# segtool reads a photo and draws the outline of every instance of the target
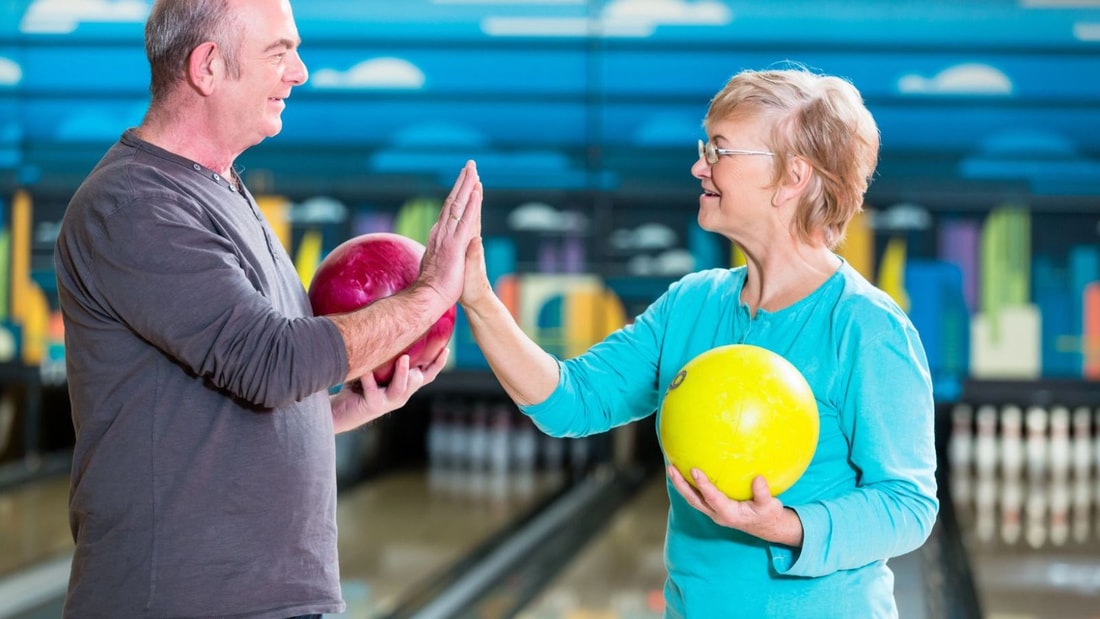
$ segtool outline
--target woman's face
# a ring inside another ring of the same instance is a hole
[[[701,181],[703,192],[699,199],[698,222],[703,229],[721,234],[735,240],[758,229],[766,223],[772,210],[774,159],[766,140],[770,125],[760,118],[750,116],[711,122],[708,139],[715,149],[716,160],[712,164],[706,156],[700,156],[691,169],[692,174]]]

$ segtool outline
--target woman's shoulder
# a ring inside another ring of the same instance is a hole
[[[912,325],[907,314],[895,299],[882,289],[876,286],[846,262],[839,271],[842,284],[837,304],[837,316],[858,327],[874,332],[907,329]]]

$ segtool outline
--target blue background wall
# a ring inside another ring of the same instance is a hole
[[[643,199],[692,196],[695,182],[688,173],[707,100],[734,71],[793,61],[850,78],[861,90],[882,127],[883,164],[871,197],[879,202],[903,199],[982,205],[1009,191],[1069,205],[1100,193],[1100,12],[1093,3],[1058,0],[908,1],[592,0],[519,1],[437,0],[370,1],[302,0],[294,4],[311,81],[295,91],[285,112],[285,132],[248,153],[241,162],[252,171],[268,171],[269,190],[303,193],[336,187],[342,192],[405,192],[447,185],[464,158],[476,156],[490,188],[526,190],[600,190]],[[141,0],[25,0],[0,4],[0,179],[5,185],[36,184],[65,194],[123,128],[138,123],[145,106],[148,73],[142,49],[142,25],[149,4]]]

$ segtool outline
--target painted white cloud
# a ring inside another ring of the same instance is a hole
[[[632,257],[627,264],[627,270],[630,274],[638,276],[678,276],[686,274],[694,270],[696,264],[694,255],[683,249],[673,249],[654,256],[642,254]]]
[[[24,14],[20,24],[20,30],[25,33],[54,34],[65,34],[73,32],[81,23],[88,22],[113,23],[140,23],[145,21],[149,11],[149,4],[143,0],[34,0]]]
[[[22,75],[21,65],[5,57],[0,56],[0,86],[15,85],[21,81]]]
[[[562,211],[542,202],[527,202],[515,208],[508,216],[508,226],[514,230],[521,231],[554,232],[581,232],[587,228],[587,220],[581,213]]]
[[[730,23],[734,17],[726,4],[717,0],[610,0],[596,18],[573,17],[541,18],[502,16],[491,16],[484,19],[480,25],[487,35],[500,36],[581,37],[586,36],[625,37],[651,37],[659,25],[694,26],[720,26]]]
[[[347,219],[347,208],[342,202],[327,196],[314,196],[298,204],[291,205],[290,220],[293,223],[312,224],[333,223],[341,223]]]
[[[1100,22],[1079,22],[1074,24],[1073,31],[1075,36],[1078,40],[1091,42],[1100,41]]]
[[[898,203],[882,211],[872,211],[871,216],[871,224],[873,229],[894,231],[911,230],[924,230],[930,228],[932,221],[930,213],[922,206],[910,203]]]
[[[619,228],[613,231],[610,236],[610,242],[613,248],[620,250],[656,250],[665,249],[675,246],[677,242],[677,234],[673,229],[663,224],[647,223],[632,229]]]
[[[964,63],[947,68],[930,78],[914,74],[908,74],[899,79],[898,84],[899,91],[906,94],[934,95],[945,94],[984,95],[1010,95],[1013,89],[1013,83],[1004,73],[992,66],[980,63]]]
[[[425,75],[419,68],[406,60],[394,57],[377,57],[360,62],[344,72],[328,68],[318,70],[313,75],[310,81],[315,88],[380,89],[421,89],[425,81]]]

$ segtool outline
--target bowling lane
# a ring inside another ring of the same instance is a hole
[[[1100,455],[1100,410],[1091,405],[1096,395],[1063,390],[1047,394],[1061,402],[1037,405],[1034,394],[986,394],[955,405],[943,415],[947,445],[950,495],[958,510],[962,539],[969,554],[984,616],[988,619],[1100,619]]]
[[[19,617],[27,619],[53,619],[60,616],[62,597],[66,588],[73,547],[67,513],[69,476],[65,473],[48,475],[10,487],[0,493],[0,607],[0,619]]]
[[[349,610],[341,616],[351,619],[382,617],[481,545],[503,536],[507,529],[563,488],[567,480],[561,475],[546,473],[498,476],[418,469],[385,473],[345,489],[339,494],[337,512],[342,583]],[[43,619],[60,616],[72,549],[67,513],[68,475],[60,475],[22,485],[0,495],[0,618]]]
[[[69,527],[67,510],[69,481],[68,474],[51,476],[32,482],[21,484],[0,494],[0,547],[4,548],[0,555],[0,576],[6,576],[28,567],[71,551],[73,544]]]
[[[521,619],[560,619],[576,617],[588,617],[645,619],[662,617],[663,609],[662,589],[665,576],[663,561],[663,544],[668,505],[663,475],[654,475],[629,502],[617,511],[602,533],[593,539],[550,584],[517,615]]]
[[[663,549],[668,503],[664,475],[656,474],[612,518],[604,530],[582,549],[560,574],[517,615],[521,619],[574,619],[596,617],[603,619],[661,619],[664,608],[662,592],[664,580]],[[921,619],[933,616],[929,612],[929,583],[926,579],[929,560],[922,549],[891,560],[890,564],[895,574],[895,592],[902,619]]]
[[[418,469],[387,474],[344,491],[338,501],[338,518],[341,573],[348,618],[367,618],[387,615],[480,546],[501,537],[506,530],[563,487],[564,477],[549,474],[497,475]]]

